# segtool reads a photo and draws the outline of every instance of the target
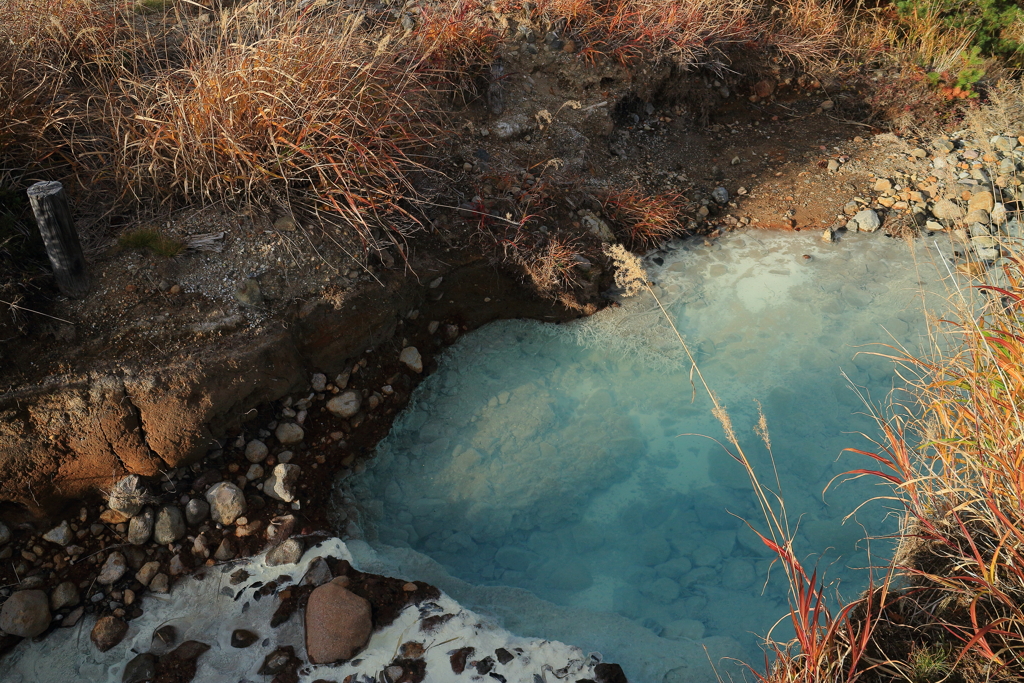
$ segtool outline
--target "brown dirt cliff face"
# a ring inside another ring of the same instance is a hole
[[[390,341],[400,328],[403,335],[413,334],[402,319],[413,309],[424,311],[420,321],[442,320],[469,330],[497,318],[530,317],[552,321],[568,319],[580,315],[553,302],[541,300],[511,278],[478,260],[448,268],[437,266],[419,271],[420,280],[395,270],[381,282],[364,285],[352,292],[339,309],[326,301],[272,317],[266,325],[200,341],[182,338],[149,353],[143,344],[132,359],[92,357],[78,361],[72,371],[38,377],[0,395],[0,503],[11,503],[35,515],[51,514],[71,501],[107,487],[129,472],[149,476],[200,460],[228,430],[253,417],[256,406],[306,388],[311,373],[321,371],[333,377],[353,358]],[[442,275],[445,285],[433,290],[426,283]]]

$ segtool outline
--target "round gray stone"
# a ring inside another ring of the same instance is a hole
[[[129,543],[135,545],[141,545],[147,543],[150,539],[152,535],[155,519],[154,511],[150,508],[146,507],[138,514],[130,519],[127,537]]]
[[[24,590],[13,593],[5,602],[0,610],[0,630],[13,635],[25,638],[32,638],[42,633],[49,626],[51,619],[47,595],[43,590]]]
[[[55,587],[50,596],[50,606],[53,611],[57,611],[66,607],[72,607],[76,605],[80,602],[80,594],[76,584],[66,580]]]
[[[282,445],[290,445],[300,443],[304,438],[304,429],[299,425],[292,422],[285,422],[278,425],[275,431],[275,436]]]
[[[341,393],[330,400],[326,405],[327,410],[336,416],[345,419],[352,417],[358,412],[361,406],[361,397],[359,393],[350,390]]]
[[[216,522],[223,524],[233,524],[237,518],[246,512],[247,507],[244,495],[241,489],[233,483],[227,482],[221,482],[211,487],[206,493],[205,497],[210,506],[211,519]]]
[[[266,459],[269,453],[269,449],[264,442],[258,439],[253,439],[246,445],[244,453],[247,460],[253,463],[261,463]]]
[[[208,517],[210,510],[209,504],[204,500],[197,498],[193,498],[186,504],[185,515],[188,525],[195,526],[199,524]]]
[[[164,545],[177,541],[185,535],[186,527],[184,518],[179,508],[175,506],[166,505],[159,508],[156,515],[153,533],[153,539],[157,544]]]

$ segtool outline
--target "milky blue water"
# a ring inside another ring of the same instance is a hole
[[[725,441],[706,394],[691,389],[689,362],[649,293],[586,320],[558,326],[526,321],[495,322],[462,338],[440,358],[439,370],[421,384],[366,472],[342,484],[363,507],[362,523],[370,540],[392,551],[405,572],[427,574],[461,600],[491,612],[520,634],[565,639],[622,664],[633,681],[700,680],[710,674],[708,660],[730,655],[763,661],[759,641],[787,611],[787,591],[780,571],[768,578],[772,555],[745,524],[765,529],[748,477],[715,440]],[[797,551],[852,596],[866,585],[867,534],[879,536],[896,531],[897,520],[882,502],[867,503],[845,524],[842,519],[867,499],[887,493],[874,479],[837,484],[836,476],[869,463],[863,456],[841,455],[845,447],[870,448],[862,434],[878,434],[851,382],[875,402],[883,402],[896,385],[891,361],[871,355],[887,342],[920,351],[926,343],[921,289],[936,287],[935,244],[912,245],[878,235],[850,235],[837,244],[822,243],[816,235],[751,232],[727,236],[712,245],[681,241],[647,263],[656,290],[697,357],[705,378],[728,409],[736,432],[765,484],[778,488],[767,446],[753,432],[759,401],[767,418],[778,481],[796,531]],[[873,540],[871,551],[884,556],[889,544]],[[788,636],[783,623],[775,635]]]

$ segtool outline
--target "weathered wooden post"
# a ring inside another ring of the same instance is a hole
[[[70,298],[79,298],[85,295],[88,289],[88,279],[83,252],[73,221],[70,206],[62,184],[56,181],[47,181],[34,183],[27,191],[31,206],[53,268],[55,279],[61,292]]]

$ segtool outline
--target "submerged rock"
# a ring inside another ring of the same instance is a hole
[[[370,603],[365,599],[354,594],[345,587],[347,579],[337,578],[314,589],[308,600],[305,618],[305,635],[307,652],[310,662],[317,664],[331,663],[350,659],[369,639],[372,628]]]
[[[232,647],[242,649],[247,648],[259,640],[259,636],[251,631],[241,629],[237,629],[232,632],[230,643]]]
[[[125,667],[122,677],[122,683],[145,683],[154,679],[157,672],[157,656],[151,653],[142,653],[133,658]]]

